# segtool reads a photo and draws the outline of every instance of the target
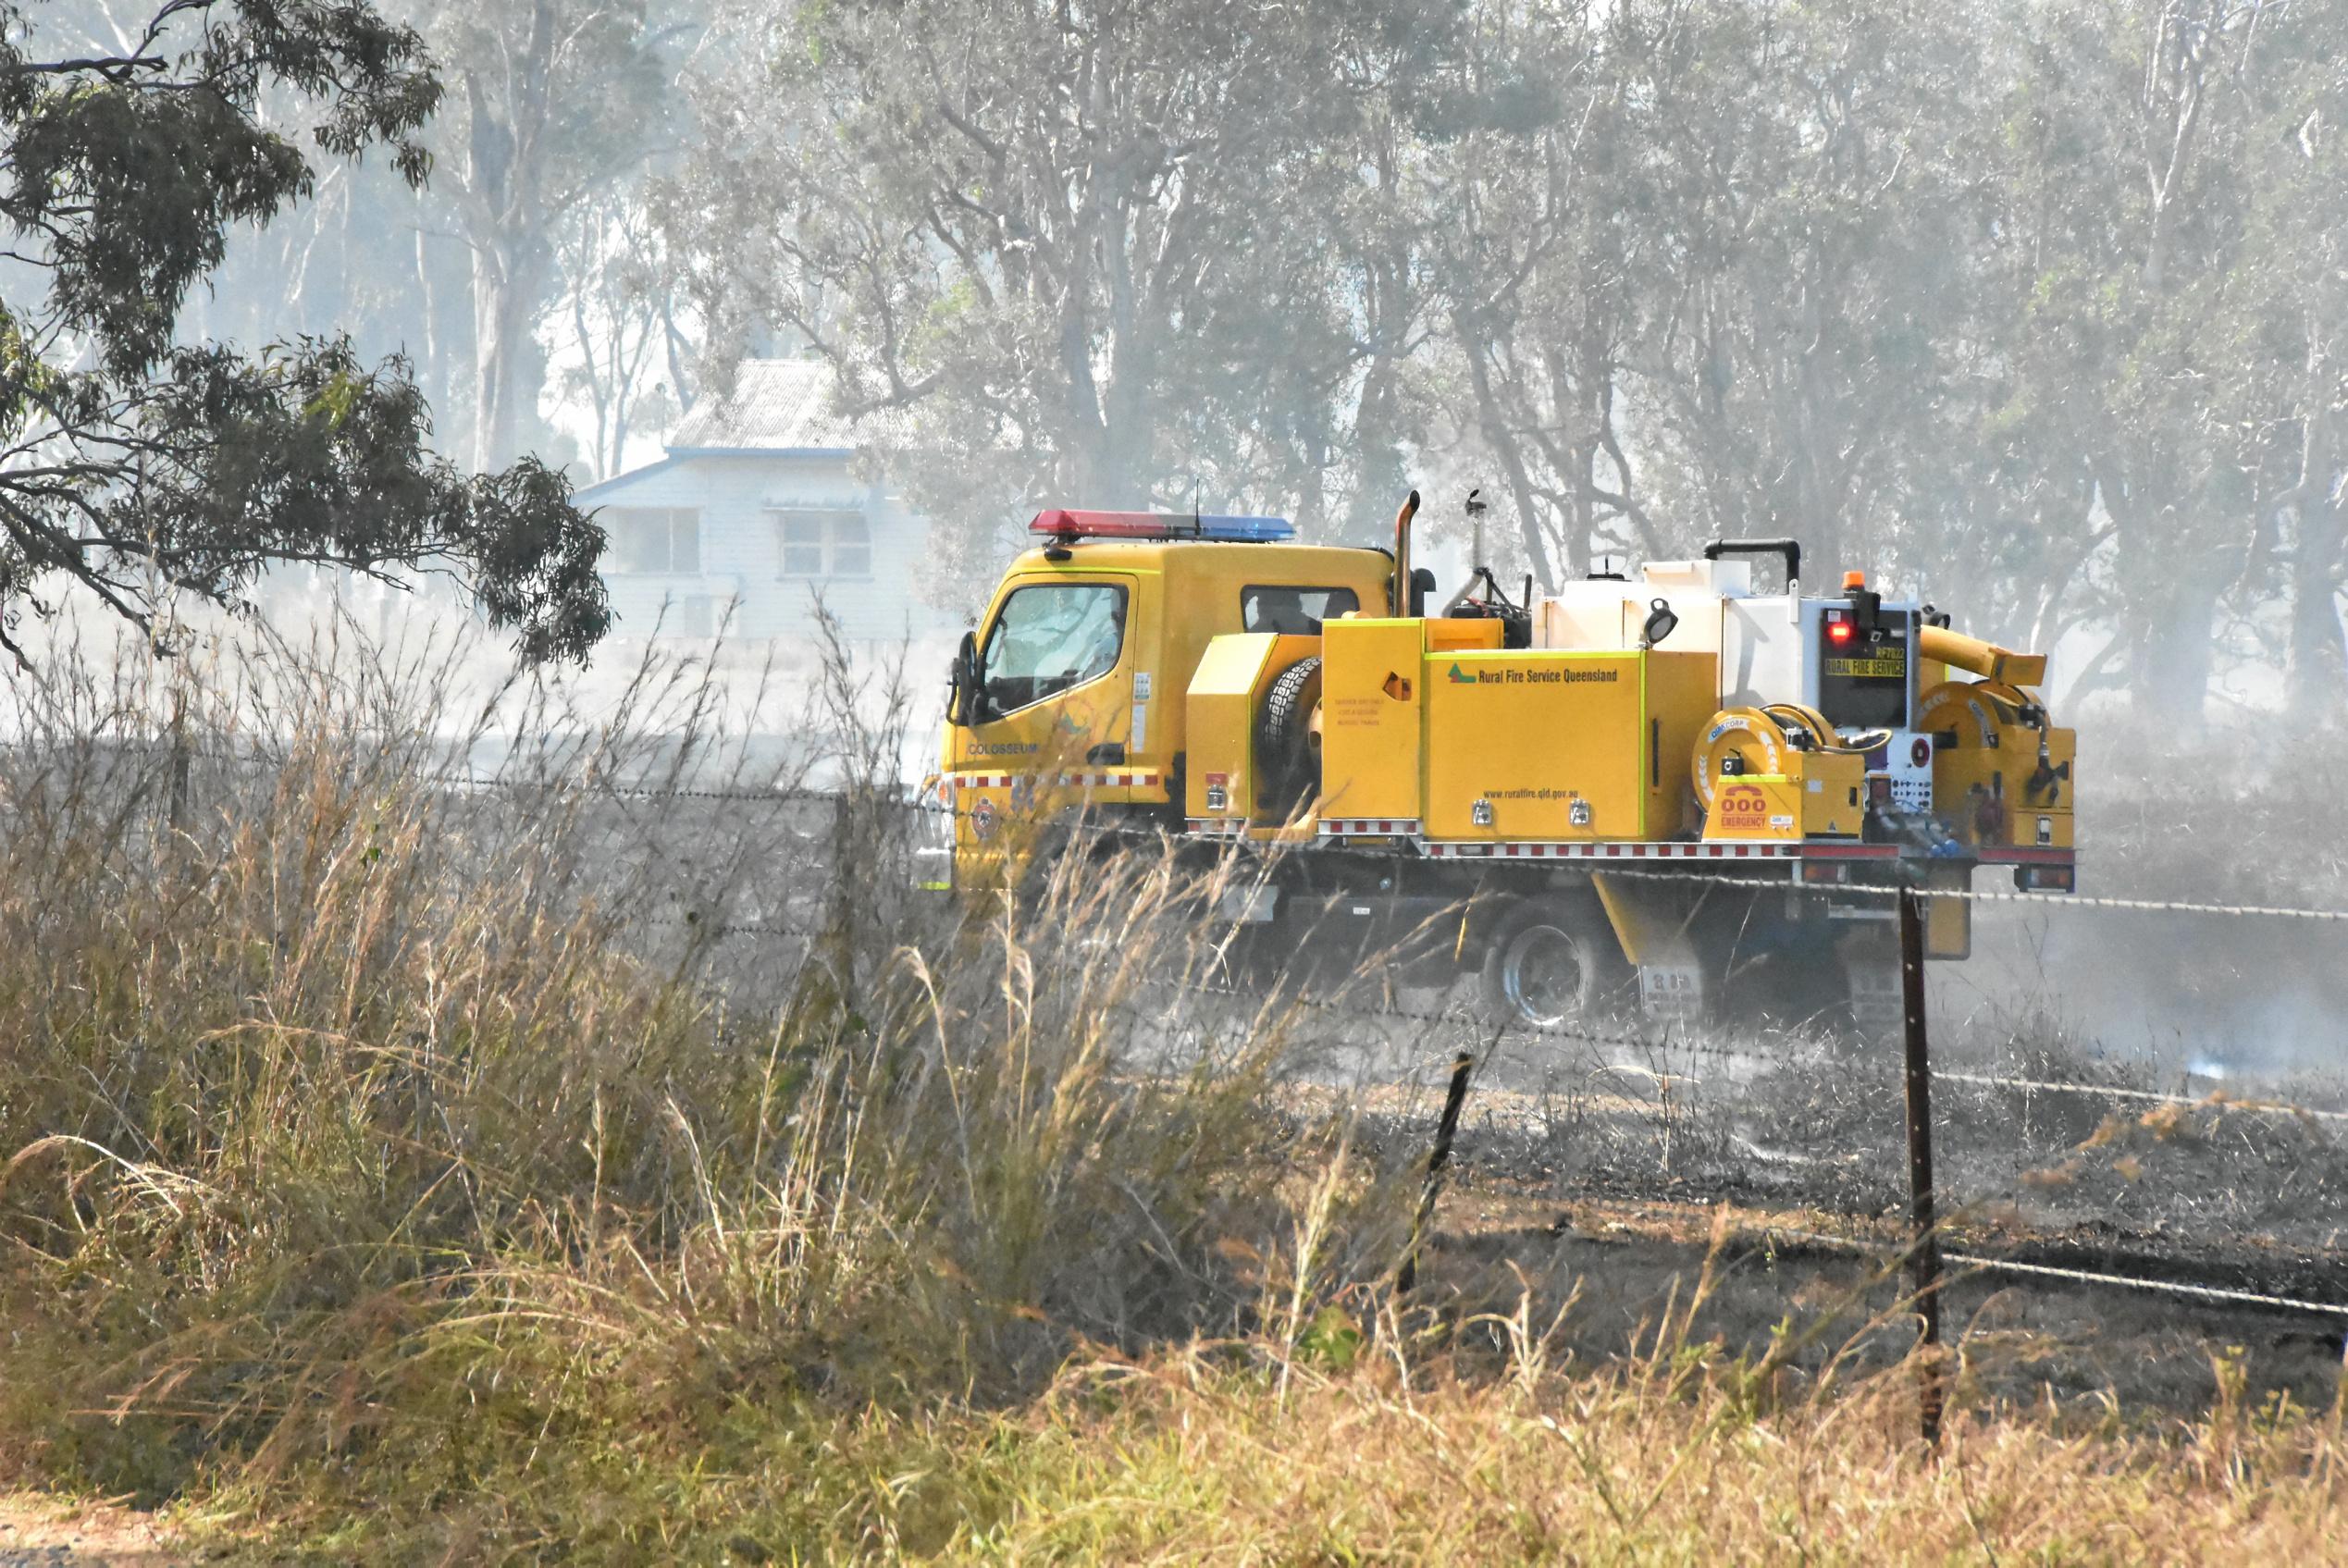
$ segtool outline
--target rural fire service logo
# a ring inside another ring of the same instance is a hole
[[[982,841],[992,838],[997,823],[996,809],[991,799],[982,796],[970,811],[970,825],[974,836]]]

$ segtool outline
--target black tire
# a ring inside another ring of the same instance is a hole
[[[1618,1019],[1634,996],[1637,971],[1622,957],[1620,945],[1601,908],[1591,899],[1552,897],[1518,901],[1497,918],[1484,941],[1479,990],[1487,1020],[1498,1028],[1534,1033],[1605,1024]]]
[[[1303,660],[1276,675],[1256,719],[1254,751],[1258,773],[1258,809],[1284,821],[1293,816],[1298,807],[1317,795],[1320,783],[1320,759],[1310,724],[1319,698],[1321,661],[1317,656]]]

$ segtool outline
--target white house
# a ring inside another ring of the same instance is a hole
[[[877,485],[851,474],[858,443],[850,427],[828,411],[830,370],[813,360],[753,360],[742,364],[733,397],[706,400],[670,434],[664,459],[580,490],[576,503],[594,513],[610,537],[602,568],[617,619],[616,637],[796,638],[807,635],[818,594],[851,641],[871,644],[925,643],[952,631],[944,614],[918,595],[929,525]]]

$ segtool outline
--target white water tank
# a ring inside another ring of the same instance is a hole
[[[1536,648],[1558,649],[1623,650],[1638,648],[1654,600],[1662,599],[1679,619],[1664,646],[1675,651],[1721,652],[1724,604],[1750,592],[1751,563],[1739,560],[1649,562],[1631,581],[1596,579],[1568,584],[1536,605],[1533,643]]]

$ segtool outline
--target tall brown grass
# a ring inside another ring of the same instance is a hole
[[[592,723],[546,689],[499,694],[546,743],[474,781],[489,705],[459,705],[441,652],[393,662],[363,648],[326,646],[155,685],[78,663],[34,676],[0,769],[0,1306],[13,1347],[0,1405],[0,1445],[43,1472],[154,1498],[225,1474],[253,1478],[338,1463],[391,1466],[460,1493],[522,1454],[639,1434],[695,1449],[765,1408],[1002,1401],[1043,1386],[1078,1343],[1124,1347],[1255,1326],[1258,1308],[1226,1253],[1280,1252],[1286,1154],[1301,1134],[1263,1113],[1283,1032],[1271,1010],[1231,1037],[1168,1019],[1182,978],[1215,961],[1186,912],[1200,891],[1161,857],[1071,860],[1032,897],[951,917],[910,895],[912,827],[895,780],[903,698],[863,691],[835,647],[793,761],[763,772],[714,723],[706,672],[654,663]]]
[[[834,643],[786,744],[758,745],[705,665],[655,659],[595,706],[548,685],[462,694],[451,646],[397,655],[337,637],[166,673],[67,660],[22,680],[0,784],[0,1469],[47,1484],[196,1501],[228,1538],[342,1557],[756,1560],[884,1552],[975,1557],[1510,1558],[1689,1554],[1959,1555],[1993,1537],[2045,1557],[2113,1553],[2165,1487],[2234,1519],[2268,1487],[2272,1543],[2303,1543],[2332,1515],[2340,1417],[2225,1411],[2169,1447],[2039,1426],[1959,1429],[1989,1475],[1923,1467],[1897,1428],[1895,1384],[1782,1399],[1786,1351],[1751,1358],[1700,1338],[1686,1303],[1608,1369],[1569,1364],[1529,1314],[1447,1318],[1440,1291],[1405,1311],[1385,1286],[1414,1199],[1410,1159],[1366,1157],[1341,1103],[1283,1093],[1282,1078],[1315,1028],[1273,990],[1253,1009],[1191,1005],[1226,961],[1199,909],[1219,888],[1155,852],[1068,855],[1027,890],[944,908],[911,893],[921,828],[896,780],[911,707],[899,678],[863,679]],[[2033,1466],[2059,1499],[2102,1499],[2076,1530],[2031,1500]],[[2194,1550],[2216,1537],[2181,1529],[2142,1538]]]

